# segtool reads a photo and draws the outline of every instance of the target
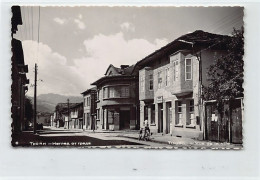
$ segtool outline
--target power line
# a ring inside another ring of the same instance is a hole
[[[216,25],[218,27],[222,25],[220,24],[222,24],[228,20],[235,18],[238,14],[238,11],[240,10],[235,10],[237,11],[234,11],[230,14],[227,15],[220,19],[216,22],[208,26],[206,26],[206,29],[211,29],[216,28]]]

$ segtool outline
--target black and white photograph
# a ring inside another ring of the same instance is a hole
[[[174,6],[43,6],[13,5],[10,10],[12,14],[11,19],[10,40],[12,56],[11,60],[11,128],[10,135],[12,139],[10,143],[13,148],[39,147],[86,148],[177,149],[197,149],[242,150],[244,145],[243,126],[245,121],[244,112],[244,6],[211,6],[207,7],[183,6],[178,7]]]

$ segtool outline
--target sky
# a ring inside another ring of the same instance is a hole
[[[66,95],[80,96],[80,93],[91,87],[91,83],[102,77],[110,64],[118,67],[123,64],[131,65],[160,48],[171,42],[182,35],[193,32],[197,30],[226,35],[231,35],[233,28],[240,29],[243,24],[243,7],[96,7],[40,7],[22,6],[21,9],[23,24],[18,27],[18,31],[14,37],[22,41],[24,54],[25,64],[29,65],[29,72],[26,77],[30,79],[32,85],[34,81],[34,66],[36,62],[38,66],[38,95],[43,94],[52,93]],[[29,90],[26,95],[33,96],[33,86],[29,86]]]

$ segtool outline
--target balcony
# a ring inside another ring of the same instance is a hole
[[[171,66],[173,69],[173,88],[171,92],[173,95],[180,96],[184,96],[189,94],[193,92],[193,85],[194,77],[196,81],[197,79],[197,70],[196,61],[193,56],[184,53],[184,54],[179,52],[175,55],[171,57]]]
[[[153,74],[153,70],[151,68],[147,67],[145,67],[145,68],[139,71],[139,100],[144,101],[150,101],[154,99],[154,87]]]

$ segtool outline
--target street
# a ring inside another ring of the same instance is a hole
[[[44,130],[38,130],[35,136],[32,131],[26,131],[22,132],[19,136],[14,137],[13,142],[13,146],[67,146],[74,147],[72,146],[81,147],[93,147],[100,146],[104,147],[107,146],[130,147],[161,146],[166,146],[159,143],[149,142],[143,141],[139,141],[135,139],[123,137],[118,137],[118,135],[114,136],[113,137],[113,133],[105,133],[89,131],[77,130],[69,130],[62,128],[56,128],[44,127]]]
[[[45,125],[43,130],[38,130],[35,136],[32,131],[25,131],[18,135],[13,137],[12,146],[32,146],[37,147],[41,146],[62,147],[74,147],[93,148],[98,147],[103,148],[107,147],[126,148],[154,148],[179,149],[177,148],[186,149],[241,149],[244,147],[240,144],[233,144],[225,142],[223,143],[207,141],[200,141],[188,138],[181,138],[168,135],[162,135],[158,133],[152,136],[150,141],[138,141],[138,131],[134,130],[130,131],[103,131],[101,130],[93,132],[92,130],[72,129],[57,128],[53,127],[47,127]]]

